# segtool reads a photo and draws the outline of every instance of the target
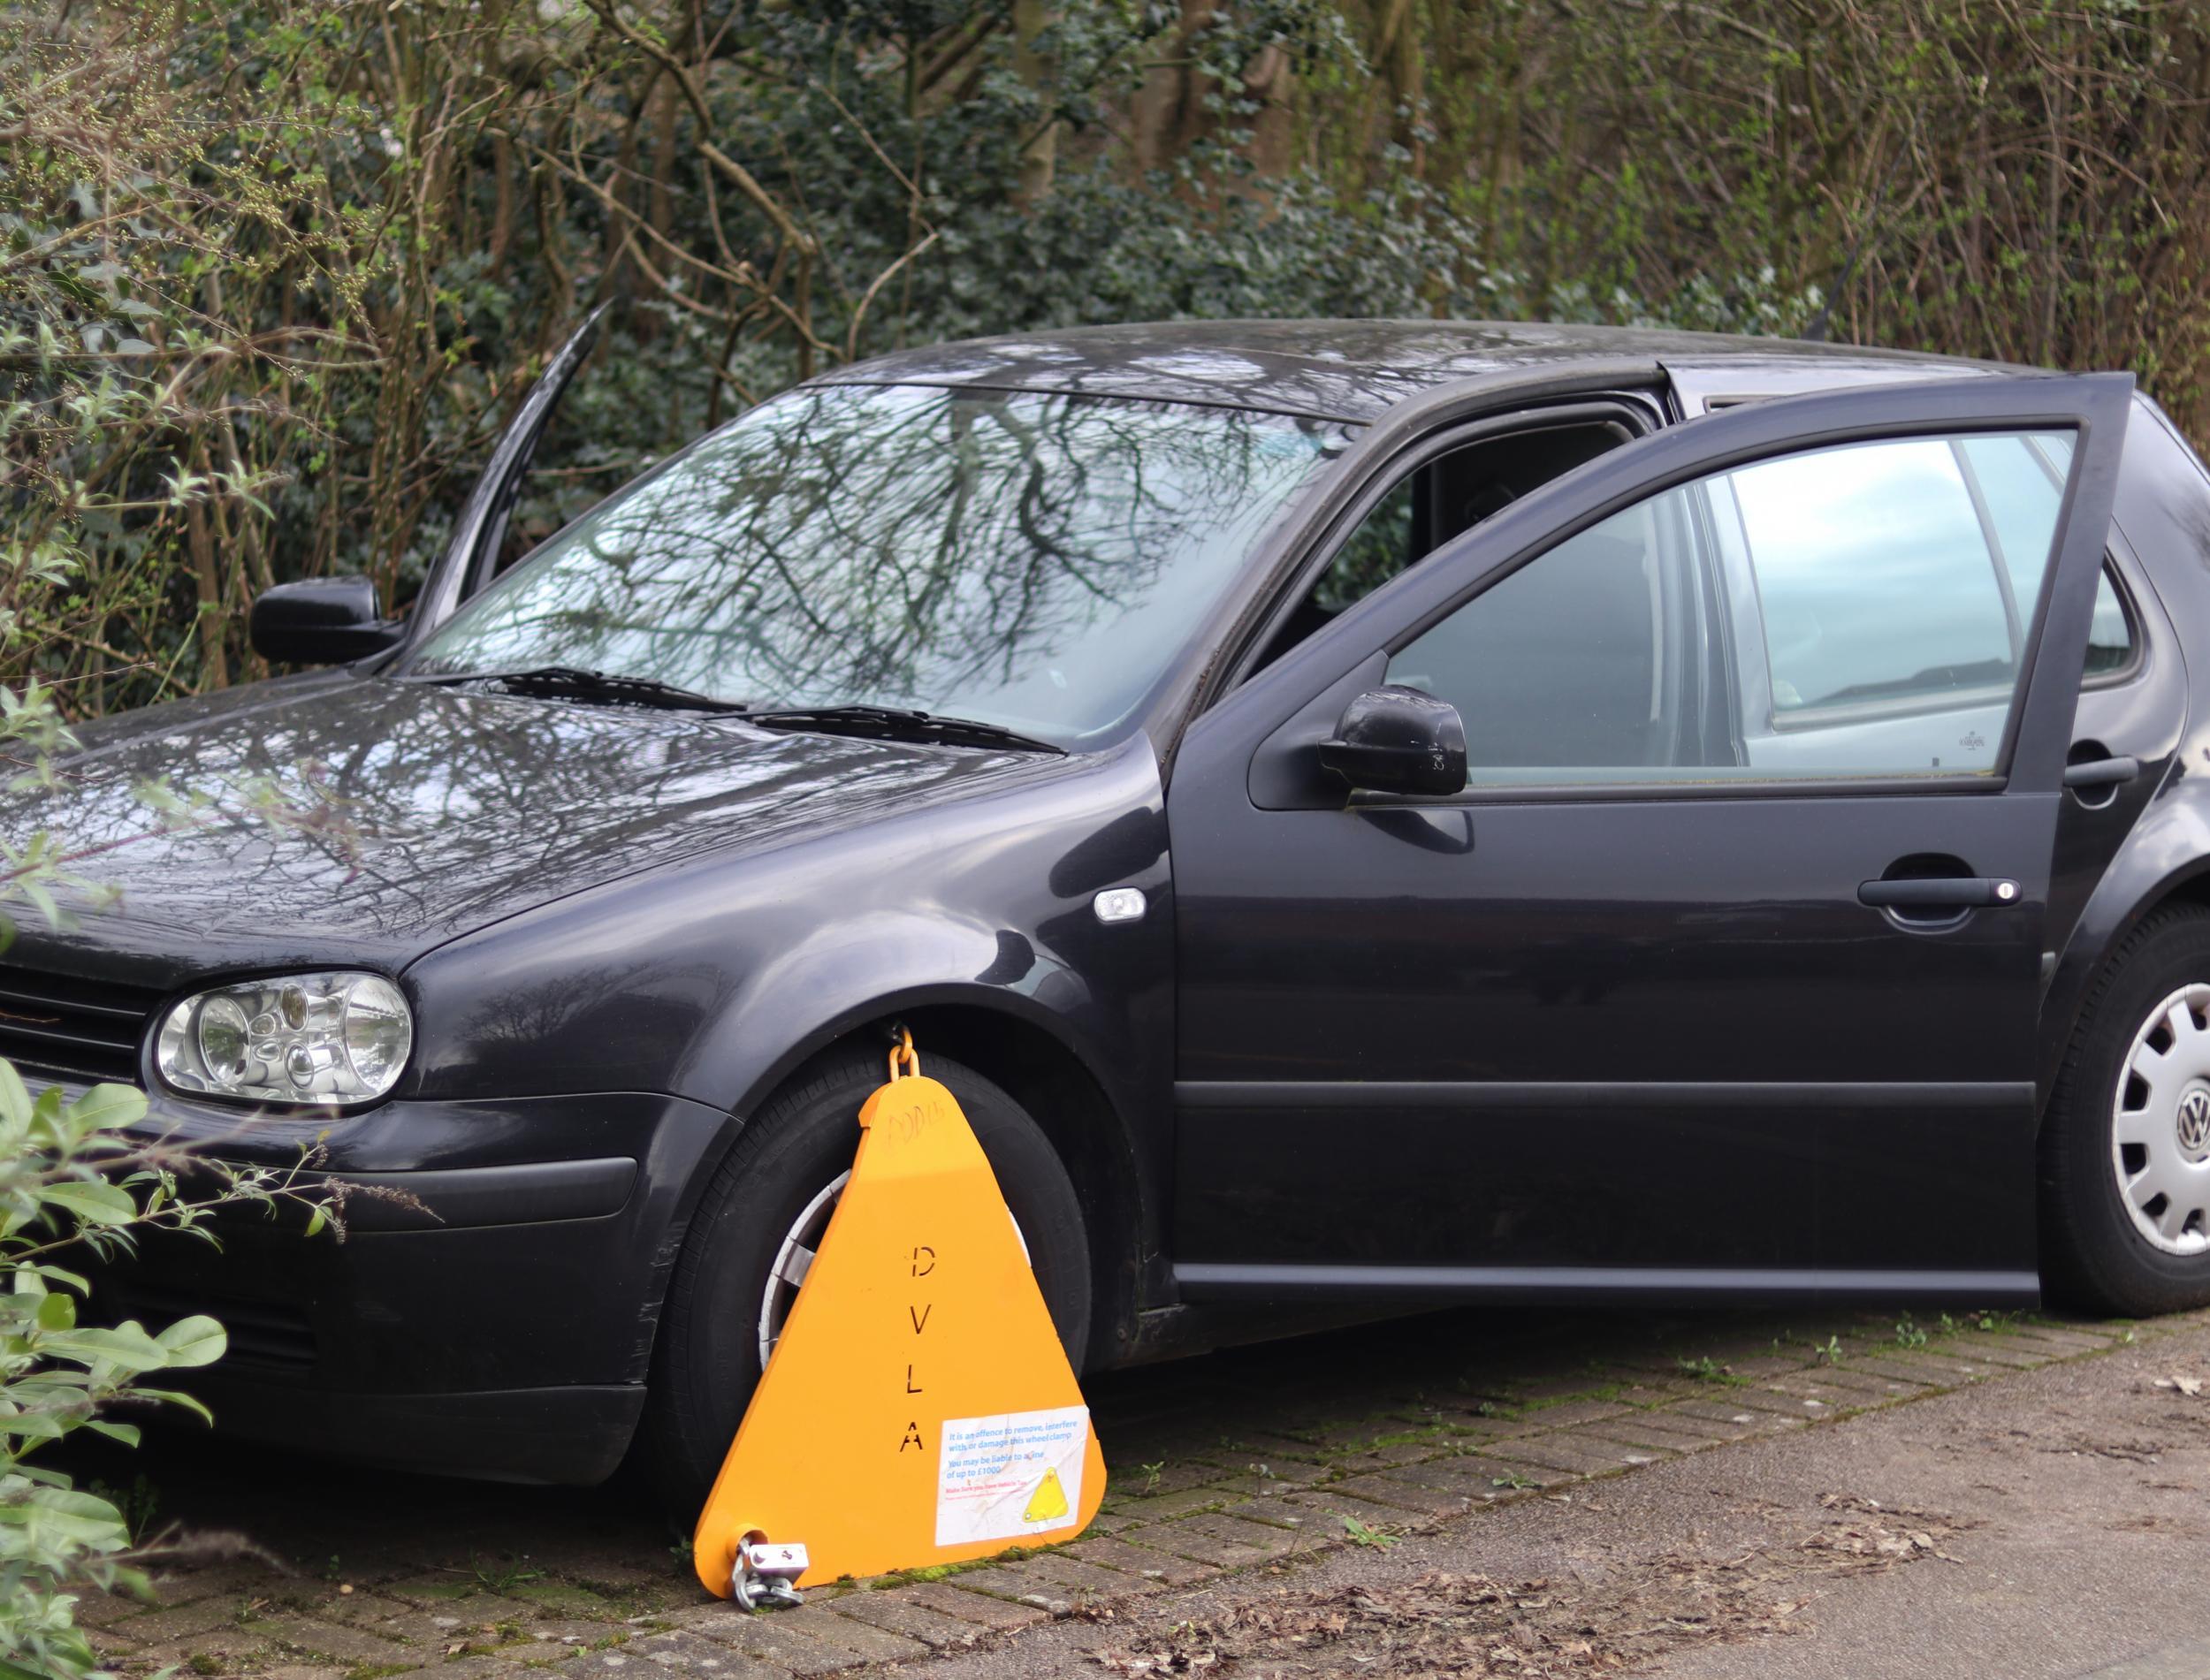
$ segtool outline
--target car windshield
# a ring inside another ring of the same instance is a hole
[[[1067,744],[1110,730],[1135,711],[1233,578],[1258,536],[1348,439],[1343,425],[1254,412],[1079,396],[893,386],[834,386],[791,392],[719,430],[544,544],[425,642],[410,672],[442,675],[559,665],[657,681],[759,708],[875,705],[979,719]]]

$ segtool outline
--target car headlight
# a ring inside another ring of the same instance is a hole
[[[398,986],[381,976],[347,970],[289,976],[221,986],[178,1002],[162,1022],[156,1045],[156,1064],[163,1082],[181,1091],[276,1103],[357,1103],[382,1098],[398,1083],[412,1045],[411,1013]]]

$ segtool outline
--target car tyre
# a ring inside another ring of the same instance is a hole
[[[2200,1306],[2210,1298],[2210,1159],[2196,1166],[2187,1147],[2209,1105],[2199,1102],[2183,1133],[2179,1107],[2194,1090],[2210,1093],[2210,912],[2191,905],[2160,908],[2130,934],[2094,983],[2075,1029],[2041,1129],[2040,1163],[2043,1273],[2052,1293],[2081,1308],[2128,1316],[2147,1316]],[[2179,1051],[2153,1088],[2138,1070]],[[2168,1184],[2179,1193],[2167,1197],[2161,1212],[2151,1191]],[[2190,1226],[2150,1235],[2159,1220]],[[2169,1024],[2175,1007],[2187,1012],[2180,1031]]]
[[[859,1141],[857,1110],[886,1076],[883,1057],[857,1051],[834,1056],[804,1071],[754,1115],[710,1180],[688,1227],[659,1327],[639,1447],[671,1518],[687,1527],[699,1509],[762,1373],[762,1318],[771,1273],[800,1221],[820,1221],[826,1192],[850,1169]],[[986,1153],[1025,1243],[1035,1276],[1064,1347],[1078,1370],[1088,1340],[1092,1305],[1089,1254],[1081,1205],[1063,1166],[1040,1128],[1005,1091],[977,1072],[943,1057],[923,1055],[923,1070],[953,1091]]]

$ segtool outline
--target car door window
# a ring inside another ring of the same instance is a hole
[[[2061,502],[2069,453],[2064,466],[2058,465],[2047,443],[2027,435],[2012,435],[1965,437],[1955,445],[1955,456],[1969,491],[1985,521],[2003,566],[2003,578],[2029,614]]]
[[[2107,566],[2099,581],[2085,663],[2085,677],[2090,680],[2118,677],[2134,666],[2136,642],[2131,615]]]
[[[2043,558],[2036,545],[2045,546],[2059,510],[2072,451],[2069,435],[2059,433],[1978,437],[1961,440],[1959,450],[1986,514],[2023,614],[2030,614]],[[2131,618],[2107,565],[2100,579],[2084,668],[2088,680],[2116,675],[2131,668],[2135,644]]]
[[[1754,463],[1665,491],[1576,535],[1495,583],[1394,653],[1388,677],[1452,701],[1465,721],[1472,786],[1974,774],[1994,772],[2053,549],[2062,488],[2009,506],[1999,528],[1962,443],[2035,446],[2043,434],[1886,440],[1802,452]]]
[[[1698,726],[1712,665],[1696,602],[1700,582],[1683,498],[1673,493],[1611,517],[1506,577],[1400,650],[1390,662],[1388,680],[1430,691],[1457,707],[1466,729],[1473,781],[1636,779],[1734,761],[1730,745],[1712,751]]]

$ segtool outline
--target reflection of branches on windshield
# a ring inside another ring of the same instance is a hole
[[[1096,506],[1103,500],[1090,494],[1090,462],[1073,431],[1078,409],[1063,409],[1057,417],[1055,454],[1047,460],[1039,449],[1036,430],[1023,427],[1008,405],[1001,405],[991,415],[1022,447],[1027,469],[1010,480],[1015,487],[1015,523],[1028,544],[1028,558],[1011,589],[1018,598],[1017,610],[1008,618],[1001,612],[993,617],[1001,630],[994,647],[977,645],[972,668],[978,673],[988,664],[996,663],[1000,683],[1014,680],[1018,656],[1045,602],[1052,573],[1051,561],[1101,600],[1114,598],[1079,565],[1072,544],[1044,529],[1055,465],[1065,480],[1063,506],[1070,509]],[[1114,416],[1106,410],[1082,416],[1110,437]],[[1133,473],[1141,454],[1124,445],[1122,452]],[[994,606],[1002,606],[1003,595],[995,586],[987,591]],[[1101,554],[1089,557],[1092,566],[1100,569],[1110,563]]]
[[[1263,523],[1326,457],[1332,430],[1263,414],[1051,394],[900,387],[835,387],[800,392],[753,412],[554,541],[437,637],[428,657],[453,669],[560,662],[616,670],[759,702],[907,703],[1005,718],[1111,717],[1227,578]]]

